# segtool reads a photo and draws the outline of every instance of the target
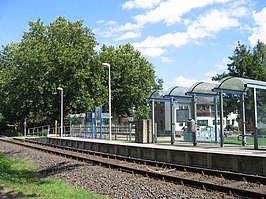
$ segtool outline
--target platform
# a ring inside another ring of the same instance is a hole
[[[144,144],[115,141],[96,139],[90,139],[71,137],[50,137],[43,140],[47,143],[84,149],[109,153],[138,158],[143,158],[151,160],[163,161],[185,165],[195,166],[207,168],[253,174],[266,176],[266,150],[255,150],[251,147],[242,147],[238,145],[225,145],[225,147],[220,147],[219,145],[202,143],[197,146],[192,146],[191,143],[179,143],[172,145],[163,143],[159,144]]]

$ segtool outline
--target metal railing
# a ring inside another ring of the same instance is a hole
[[[102,128],[102,133],[100,133],[100,127],[96,127],[96,133],[93,137],[93,131],[92,127],[87,127],[84,125],[72,125],[70,126],[64,126],[63,133],[62,137],[73,137],[90,138],[105,139],[109,139],[109,125],[103,125]],[[135,125],[129,124],[127,125],[113,125],[112,128],[112,139],[117,140],[125,140],[130,141],[135,139]],[[28,128],[27,131],[27,135],[24,136],[52,136],[59,137],[61,136],[60,132],[60,126],[55,129],[56,128],[49,126],[51,125],[47,125],[43,126]]]
[[[26,132],[28,133],[24,136],[39,136],[43,137],[44,136],[48,136],[50,132],[50,125],[45,125],[43,126],[28,128]]]

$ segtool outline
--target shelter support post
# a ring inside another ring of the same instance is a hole
[[[173,110],[174,106],[174,101],[173,97],[171,97],[170,102],[170,114],[171,130],[171,145],[173,145],[175,140],[175,122],[174,117],[175,119],[174,114],[175,114]]]
[[[192,98],[192,108],[193,112],[192,113],[192,117],[195,121],[195,125],[197,126],[197,99],[196,95],[193,95]],[[196,146],[197,145],[196,134],[197,129],[196,131],[192,133],[192,136],[193,146]]]
[[[245,137],[246,133],[246,124],[245,111],[245,107],[244,94],[242,94],[241,97],[241,118],[242,124],[241,122],[242,134],[242,146],[245,146],[246,144],[246,135]]]
[[[257,112],[257,101],[256,88],[253,88],[253,112],[254,128],[253,134],[254,138],[254,149],[258,149],[258,143],[257,128],[257,117],[258,119]]]
[[[152,143],[155,143],[155,112],[154,107],[155,109],[154,100],[152,100],[152,101]]]
[[[219,99],[220,105],[219,103],[220,107],[220,146],[223,147],[224,145],[224,135],[223,120],[223,93],[221,92],[219,92],[219,96],[220,100]]]
[[[217,97],[214,97],[214,112],[215,126],[215,142],[217,145],[218,141],[218,108],[217,101]]]

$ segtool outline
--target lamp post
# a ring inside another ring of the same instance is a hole
[[[60,119],[60,129],[61,137],[63,137],[63,88],[59,87],[57,88],[61,93],[61,106],[60,111],[61,109],[61,113],[60,116],[61,114]]]
[[[109,92],[109,139],[112,140],[112,131],[111,133],[112,129],[111,116],[111,72],[110,74],[111,67],[109,63],[103,63],[103,66],[108,68],[108,72],[109,86],[109,90],[108,88]]]

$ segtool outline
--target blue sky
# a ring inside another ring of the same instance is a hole
[[[166,90],[175,85],[184,86],[189,86],[198,81],[210,81],[211,77],[218,73],[226,71],[229,61],[227,57],[232,55],[237,43],[235,42],[240,41],[248,46],[253,47],[258,39],[266,44],[266,0],[127,0],[32,0],[0,0],[0,45],[5,45],[14,42],[20,41],[24,31],[28,31],[28,21],[35,21],[39,16],[46,25],[55,20],[56,17],[63,16],[72,21],[83,19],[84,25],[92,29],[99,44],[99,48],[103,44],[118,46],[130,42],[155,66],[156,75],[164,80],[164,89]]]

